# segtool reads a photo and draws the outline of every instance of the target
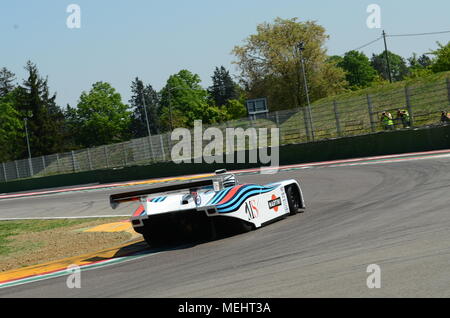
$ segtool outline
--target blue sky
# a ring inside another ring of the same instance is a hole
[[[110,82],[122,96],[124,102],[129,102],[131,81],[137,76],[157,89],[163,87],[168,77],[182,69],[187,69],[200,75],[204,87],[210,86],[210,78],[215,66],[225,65],[233,74],[237,74],[230,52],[235,45],[242,44],[244,39],[255,32],[257,24],[272,21],[276,17],[288,18],[297,17],[303,20],[314,20],[325,27],[330,38],[326,45],[330,55],[339,54],[358,47],[380,36],[382,29],[370,29],[365,25],[368,14],[365,10],[369,4],[378,4],[381,8],[382,27],[388,34],[417,33],[450,30],[450,0],[419,1],[415,0],[347,0],[343,1],[321,0],[310,1],[300,0],[229,0],[225,1],[203,0],[130,0],[126,1],[102,0],[41,0],[37,1],[15,0],[0,0],[0,36],[2,43],[0,51],[0,67],[5,66],[16,74],[19,82],[26,76],[23,67],[29,59],[37,64],[42,75],[48,76],[51,91],[56,91],[58,105],[65,106],[68,102],[74,107],[82,90],[88,91],[93,83],[100,80]],[[407,58],[414,52],[423,53],[436,48],[436,40],[446,44],[450,39],[450,34],[430,36],[388,39],[389,49]],[[66,25],[67,16],[66,7],[72,3],[78,4],[81,9],[81,29],[69,29]],[[382,40],[363,50],[367,55],[383,51]]]

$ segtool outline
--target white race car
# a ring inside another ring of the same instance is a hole
[[[122,202],[139,201],[140,205],[132,216],[131,221],[135,231],[143,235],[149,245],[157,245],[182,238],[207,239],[214,239],[219,234],[225,234],[249,231],[288,216],[303,211],[306,207],[300,184],[295,180],[284,180],[266,185],[246,184],[239,184],[235,176],[226,172],[226,170],[217,170],[215,176],[210,178],[180,183],[138,191],[110,195],[110,206],[114,209]]]

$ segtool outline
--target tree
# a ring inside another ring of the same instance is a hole
[[[202,120],[204,124],[214,123],[222,120],[224,114],[219,108],[208,104],[208,92],[199,85],[201,81],[199,76],[187,70],[182,70],[178,73],[170,76],[165,86],[160,92],[161,98],[161,119],[163,126],[167,129],[182,127],[193,127],[194,120]]]
[[[221,68],[216,67],[214,73],[212,77],[212,86],[208,87],[208,92],[214,105],[219,106],[224,106],[228,100],[238,98],[238,90],[237,85],[230,76],[229,71],[226,70],[224,66],[219,67]]]
[[[432,71],[435,73],[439,72],[448,71],[450,70],[450,43],[449,41],[446,46],[438,42],[437,43],[439,47],[440,48],[430,53],[434,55],[435,55],[435,59],[432,65],[431,66]]]
[[[408,68],[409,74],[404,78],[406,79],[410,79],[419,78],[428,75],[432,73],[432,71],[430,67],[432,63],[432,61],[428,56],[424,54],[419,57],[418,58],[416,53],[412,53],[414,54],[408,59],[409,66]]]
[[[15,74],[11,72],[7,69],[4,66],[0,71],[0,97],[4,97],[10,92],[14,89],[15,85],[13,83],[15,80]]]
[[[134,108],[131,123],[131,131],[134,138],[144,137],[148,135],[146,116],[147,115],[151,135],[159,133],[160,126],[159,121],[159,107],[160,99],[158,94],[151,85],[144,86],[143,82],[138,78],[136,77],[131,86],[132,96],[130,100],[129,99],[130,106]],[[144,109],[144,102],[145,106],[146,112]]]
[[[400,56],[389,51],[388,52],[388,56],[391,73],[392,79],[395,81],[400,81],[404,79],[408,74],[408,68],[404,59]],[[389,80],[389,76],[385,52],[378,55],[373,54],[371,61],[372,66],[380,75],[385,80]]]
[[[33,156],[47,155],[66,150],[63,140],[64,139],[62,128],[64,125],[64,116],[62,111],[55,103],[56,93],[50,94],[47,78],[43,79],[40,75],[36,65],[29,60],[25,67],[28,74],[28,78],[12,92],[13,102],[22,119],[27,117],[31,151]],[[24,146],[22,156],[27,156],[28,154]]]
[[[232,99],[228,99],[227,102],[226,107],[227,119],[238,119],[243,118],[247,116],[247,110],[242,100]]]
[[[247,91],[249,98],[267,97],[270,108],[273,110],[304,106],[306,102],[306,95],[303,89],[304,85],[299,53],[296,48],[299,42],[304,41],[304,50],[303,54],[308,82],[310,89],[310,96],[312,100],[318,99],[343,90],[346,84],[344,71],[333,63],[328,61],[328,56],[326,55],[325,42],[328,38],[323,27],[311,21],[299,22],[297,18],[289,19],[276,18],[274,23],[263,23],[257,26],[257,32],[247,38],[243,46],[235,46],[232,52],[237,59],[234,63],[240,68],[240,81]]]
[[[20,146],[21,140],[24,136],[23,129],[23,123],[18,112],[14,106],[13,95],[11,92],[4,96],[0,96],[0,146],[0,162],[15,160],[21,153]]]
[[[364,53],[355,51],[350,51],[345,54],[343,59],[337,65],[342,68],[346,71],[346,79],[349,84],[351,89],[356,89],[368,87],[375,79],[377,75],[376,70],[372,67],[369,59]]]
[[[128,106],[122,103],[121,97],[109,83],[103,82],[97,82],[92,85],[91,90],[87,93],[83,91],[81,95],[76,109],[69,108],[67,112],[71,122],[71,126],[76,127],[75,131],[77,143],[85,147],[98,146],[115,142],[123,141],[129,139],[129,127],[131,119],[131,113],[128,109]]]
[[[428,55],[424,54],[419,57],[418,58],[416,53],[413,53],[412,57],[408,58],[409,67],[410,71],[412,69],[422,69],[430,67],[432,65],[432,61],[430,57]]]

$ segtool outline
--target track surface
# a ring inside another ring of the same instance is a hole
[[[243,182],[266,183],[280,179],[297,178],[302,184],[308,207],[306,213],[293,216],[252,232],[224,239],[149,255],[131,261],[80,273],[82,289],[67,289],[65,276],[0,290],[0,297],[401,297],[450,297],[450,158],[439,158],[417,161],[338,167],[317,167],[309,169],[279,172],[275,175],[249,175],[239,177]],[[5,204],[17,214],[35,209],[56,215],[93,212],[111,214],[107,201],[107,195],[118,190],[99,190],[90,192],[72,193],[39,198],[17,199],[0,202],[3,216]],[[378,264],[381,268],[381,289],[368,289],[366,283],[368,275],[366,271],[368,264]]]

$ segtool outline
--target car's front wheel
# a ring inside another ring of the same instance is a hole
[[[290,185],[285,188],[289,207],[290,213],[290,215],[294,215],[299,212],[300,212],[301,206],[301,200],[299,191],[296,185]]]

